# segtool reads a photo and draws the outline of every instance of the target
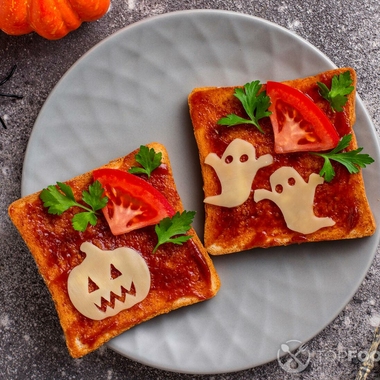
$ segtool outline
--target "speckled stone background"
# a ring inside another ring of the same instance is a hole
[[[99,21],[86,24],[63,39],[56,41],[47,41],[35,34],[16,37],[9,36],[0,31],[0,77],[4,76],[15,62],[19,66],[13,78],[1,88],[1,92],[23,94],[23,100],[13,100],[0,97],[0,115],[6,121],[7,129],[0,129],[0,379],[203,379],[252,379],[256,380],[271,379],[354,379],[359,365],[358,353],[369,348],[375,327],[380,321],[380,257],[378,252],[368,274],[352,300],[332,323],[307,344],[312,357],[306,370],[298,374],[288,374],[281,369],[276,361],[259,367],[237,373],[208,376],[194,376],[171,373],[144,366],[121,356],[105,347],[81,359],[74,360],[69,357],[52,301],[28,251],[7,217],[7,206],[20,196],[20,184],[24,154],[33,125],[45,100],[62,75],[87,51],[101,40],[125,26],[151,16],[184,9],[223,9],[254,15],[274,22],[300,35],[326,54],[338,66],[353,66],[358,72],[358,91],[379,133],[380,129],[380,3],[376,0],[303,1],[193,0],[172,1],[166,0],[112,0],[112,5],[108,13]],[[380,379],[380,363],[376,364],[368,379]]]

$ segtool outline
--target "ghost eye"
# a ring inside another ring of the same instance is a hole
[[[98,285],[89,277],[88,278],[88,293],[91,293],[99,289]]]
[[[122,274],[112,263],[110,266],[110,274],[112,279],[115,279],[122,275]]]
[[[228,155],[225,159],[225,163],[228,164],[232,163],[233,159],[233,156],[232,155]]]
[[[247,162],[249,158],[247,154],[244,154],[240,156],[240,162],[245,163],[243,162]]]

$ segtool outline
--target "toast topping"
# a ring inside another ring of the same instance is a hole
[[[313,172],[309,177],[309,182],[305,181],[294,168],[285,166],[278,169],[271,175],[270,180],[272,191],[261,189],[256,190],[254,194],[254,201],[258,202],[264,199],[268,199],[276,203],[281,210],[288,228],[294,231],[306,234],[314,232],[321,228],[332,226],[336,223],[330,217],[316,217],[313,211],[314,198],[316,187],[324,182],[323,178]]]
[[[220,159],[215,153],[211,153],[205,158],[205,163],[213,167],[220,181],[222,189],[221,194],[213,196],[206,197],[204,201],[206,203],[227,207],[235,207],[244,203],[250,195],[252,182],[258,170],[263,167],[270,165],[273,161],[273,158],[269,153],[256,159],[256,151],[254,146],[248,142],[237,138],[230,143]]]
[[[92,215],[101,210],[106,199],[103,186],[93,178],[94,171],[89,171],[60,184],[48,188],[41,199],[41,192],[33,193],[12,203],[8,210],[10,218],[20,232],[31,252],[54,301],[70,354],[76,359],[96,349],[110,339],[143,322],[176,309],[206,300],[214,296],[220,288],[220,281],[212,262],[196,233],[188,224],[192,221],[195,212],[185,212],[176,187],[168,154],[164,146],[158,143],[150,143],[144,151],[151,157],[152,147],[157,153],[150,164],[136,160],[138,149],[125,156],[112,160],[101,168],[116,169],[126,172],[140,163],[144,171],[140,177],[160,192],[167,200],[175,211],[173,218],[165,218],[156,225],[149,225],[117,236],[113,234],[101,211],[94,224],[90,223],[79,230],[73,227],[73,218],[84,210]],[[160,165],[153,170],[155,158],[159,152],[163,155]]]
[[[72,207],[77,207],[86,211],[76,213],[72,220],[72,225],[75,230],[84,232],[90,223],[93,227],[97,222],[97,217],[98,211],[102,209],[106,204],[108,200],[107,198],[103,196],[104,191],[100,183],[96,181],[90,185],[88,191],[83,190],[82,195],[82,200],[86,205],[83,204],[76,201],[72,188],[68,185],[61,182],[57,182],[57,186],[51,185],[49,186],[40,193],[40,197],[44,204],[48,209],[49,214],[60,215]]]
[[[153,148],[148,148],[147,146],[141,145],[139,151],[135,156],[136,161],[143,167],[138,167],[134,166],[127,171],[132,174],[146,174],[149,178],[152,172],[156,169],[161,165],[162,153],[160,152],[156,153]]]
[[[321,82],[317,82],[321,96],[325,99],[328,100],[333,110],[338,112],[342,112],[344,106],[348,100],[348,95],[354,90],[353,81],[349,71],[347,71],[338,75],[334,75],[331,82],[331,88],[329,89],[326,84]]]
[[[342,137],[338,144],[332,151],[323,153],[311,152],[311,154],[323,157],[324,159],[324,164],[319,174],[325,178],[326,182],[330,182],[335,176],[335,172],[333,167],[330,161],[336,161],[345,166],[349,173],[358,173],[360,170],[360,168],[365,168],[365,166],[374,162],[373,158],[367,154],[359,153],[364,149],[361,147],[353,150],[343,151],[350,145],[352,138],[352,134],[349,134]]]
[[[103,187],[105,196],[108,198],[108,202],[102,210],[113,234],[118,235],[123,234],[150,225],[156,224],[165,217],[173,216],[175,212],[173,208],[163,194],[145,180],[123,170],[106,168],[102,168],[93,171],[93,176],[95,180],[100,182]]]
[[[86,257],[81,264],[73,268],[68,277],[68,293],[71,301],[75,307],[80,313],[89,318],[95,320],[101,320],[117,314],[121,311],[129,308],[145,299],[149,292],[150,288],[150,274],[149,269],[145,261],[137,251],[126,247],[118,248],[112,251],[104,251],[98,248],[90,242],[85,242],[80,246],[81,251],[86,253]]]
[[[278,92],[283,86],[266,81],[259,93],[266,93],[272,105],[268,110],[271,115],[258,120],[263,133],[257,128],[251,128],[249,113],[253,108],[247,107],[248,99],[236,96],[236,89],[243,86],[194,88],[188,99],[190,115],[199,152],[205,198],[215,196],[224,192],[220,174],[205,161],[209,154],[215,154],[221,158],[229,144],[235,139],[241,139],[254,146],[257,158],[266,155],[273,156],[273,163],[258,170],[252,181],[248,199],[242,204],[235,207],[226,207],[205,203],[204,243],[207,250],[214,255],[222,255],[259,247],[263,248],[320,241],[357,238],[372,235],[376,227],[366,196],[361,169],[373,162],[372,158],[361,152],[354,134],[356,74],[352,68],[332,70],[312,76],[283,82],[287,91]],[[331,148],[318,149],[313,144],[322,144],[326,137],[324,125],[318,117],[316,122],[309,120],[313,113],[309,107],[300,106],[299,98],[309,98],[328,119],[338,133],[339,139],[328,137],[337,143]],[[289,153],[278,153],[275,148],[276,130],[271,122],[275,110],[279,123],[277,132],[283,139],[286,148],[297,148]],[[286,94],[289,88],[294,89],[299,97],[289,98]],[[272,175],[278,176],[283,173],[279,183],[285,183],[286,188],[279,186]],[[300,134],[284,133],[284,122],[286,131],[292,130],[293,123]],[[232,177],[230,186],[237,192],[237,181]],[[228,124],[224,122],[226,115],[235,115]],[[296,225],[298,217],[306,226]],[[298,186],[298,175],[304,183]],[[241,118],[242,124],[234,123]],[[293,196],[288,200],[286,193]],[[330,100],[342,107],[331,104]],[[278,95],[277,100],[272,95]]]
[[[264,199],[268,199],[274,202],[281,210],[288,228],[296,232],[306,234],[314,232],[321,228],[335,225],[333,219],[326,217],[316,217],[313,210],[314,198],[316,187],[324,182],[324,178],[313,172],[309,177],[309,183],[304,180],[294,167],[284,166],[276,170],[270,177],[271,191],[263,189],[256,189],[254,193],[254,201],[258,202]],[[252,188],[252,184],[258,170],[273,163],[273,156],[269,154],[264,155],[256,159],[256,149],[250,142],[236,138],[229,144],[220,159],[215,153],[211,153],[205,158],[205,163],[213,167],[221,184],[221,193],[217,195],[206,197],[204,203],[230,208],[241,206],[249,198]]]
[[[339,135],[335,127],[326,114],[319,108],[315,102],[300,90],[279,82],[268,81],[266,89],[271,101],[269,109],[271,112],[270,119],[273,127],[274,135],[274,149],[276,153],[285,153],[307,151],[323,151],[334,148],[337,144],[339,140]]]
[[[156,245],[153,250],[153,253],[156,253],[157,249],[163,244],[167,243],[171,243],[181,245],[185,242],[189,240],[192,236],[185,234],[190,230],[196,211],[186,211],[186,210],[181,213],[176,211],[172,218],[167,217],[160,221],[160,223],[155,226],[155,231],[157,235],[158,240]]]
[[[270,99],[262,89],[262,85],[259,80],[258,80],[245,84],[243,89],[238,87],[235,90],[234,96],[239,99],[245,111],[250,119],[243,118],[235,114],[229,114],[225,117],[219,120],[217,124],[228,126],[228,127],[243,124],[250,124],[256,126],[261,133],[264,133],[259,123],[260,119],[270,116],[271,112],[267,110],[270,104]]]

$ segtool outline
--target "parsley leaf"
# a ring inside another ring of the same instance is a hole
[[[184,234],[190,229],[196,212],[194,211],[185,211],[182,213],[178,212],[171,218],[167,217],[161,220],[160,223],[155,226],[155,231],[158,237],[158,241],[153,251],[154,254],[160,245],[169,242],[181,245],[192,237]]]
[[[242,124],[252,124],[256,126],[260,132],[264,133],[264,132],[258,122],[262,118],[272,115],[268,109],[270,105],[270,98],[267,96],[265,91],[260,92],[262,86],[259,80],[254,81],[244,85],[244,89],[240,88],[236,88],[235,91],[234,96],[239,99],[243,106],[243,107],[250,119],[243,118],[234,114],[230,114],[225,117],[218,120],[218,124],[228,126],[232,126]]]
[[[333,160],[340,163],[346,167],[350,174],[359,172],[359,168],[365,168],[369,164],[373,163],[374,159],[367,154],[363,154],[359,153],[364,149],[361,147],[354,150],[345,152],[340,152],[344,149],[348,147],[352,138],[351,133],[342,137],[338,144],[334,149],[329,152],[325,153],[321,153],[311,152],[311,154],[323,157],[325,161],[323,166],[320,172],[320,176],[325,177],[326,182],[330,182],[335,176],[335,172],[330,160]]]
[[[350,72],[346,71],[338,76],[336,75],[333,76],[330,90],[324,83],[318,82],[317,83],[322,97],[329,101],[331,106],[333,110],[340,112],[343,110],[343,106],[347,103],[347,95],[351,93],[354,89],[354,86],[352,86],[353,80],[351,79]]]
[[[56,215],[60,215],[71,207],[75,206],[76,204],[72,190],[69,186],[61,182],[57,182],[59,189],[53,185],[48,186],[48,188],[43,190],[40,195],[41,200],[44,202],[44,207],[48,207],[48,213]]]
[[[149,149],[147,146],[141,145],[139,151],[135,157],[136,161],[144,167],[134,167],[130,168],[128,172],[132,174],[139,174],[137,173],[147,174],[149,178],[153,170],[160,166],[162,157],[162,152],[156,153],[153,148]]]
[[[72,224],[74,229],[81,232],[85,231],[89,223],[94,226],[94,224],[95,226],[97,221],[97,217],[94,212],[88,211],[87,211],[75,214],[72,220]]]
[[[75,200],[71,187],[66,184],[61,182],[57,182],[57,186],[53,185],[48,186],[47,188],[42,190],[40,197],[43,202],[44,207],[48,207],[48,214],[60,215],[71,207],[78,206],[86,211],[74,215],[72,223],[74,229],[81,232],[85,231],[89,223],[94,226],[97,220],[96,211],[100,210],[107,204],[108,198],[103,196],[104,191],[99,181],[95,181],[92,185],[89,186],[89,191],[82,191],[82,199],[89,207],[82,205]]]
[[[102,209],[102,208],[106,206],[108,199],[107,197],[103,197],[104,190],[100,182],[98,180],[93,182],[93,184],[89,186],[89,191],[83,191],[82,194],[82,198],[84,202],[91,206],[93,211],[97,211]]]

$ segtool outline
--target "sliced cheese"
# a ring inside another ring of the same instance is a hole
[[[273,158],[269,153],[256,159],[256,151],[254,146],[250,143],[244,140],[237,138],[230,143],[220,159],[216,153],[209,153],[204,162],[214,168],[221,184],[221,194],[213,196],[206,197],[204,201],[206,203],[230,208],[238,206],[244,203],[249,197],[253,180],[258,170],[263,167],[270,165],[273,161]]]
[[[98,248],[90,242],[86,242],[81,245],[81,251],[87,254],[82,263],[75,267],[70,273],[68,279],[68,293],[71,301],[74,306],[80,313],[89,318],[95,320],[101,320],[117,314],[121,311],[131,307],[145,299],[149,292],[151,279],[149,269],[143,257],[136,251],[127,247],[121,247],[111,251],[104,251]]]
[[[288,228],[294,231],[306,234],[314,232],[324,227],[333,226],[335,223],[332,218],[326,217],[319,217],[315,216],[313,208],[316,187],[324,182],[324,178],[313,172],[309,177],[309,181],[307,183],[294,168],[285,166],[276,170],[270,177],[271,191],[260,189],[256,190],[254,194],[254,201],[258,202],[264,199],[270,200],[276,203],[281,210]]]

